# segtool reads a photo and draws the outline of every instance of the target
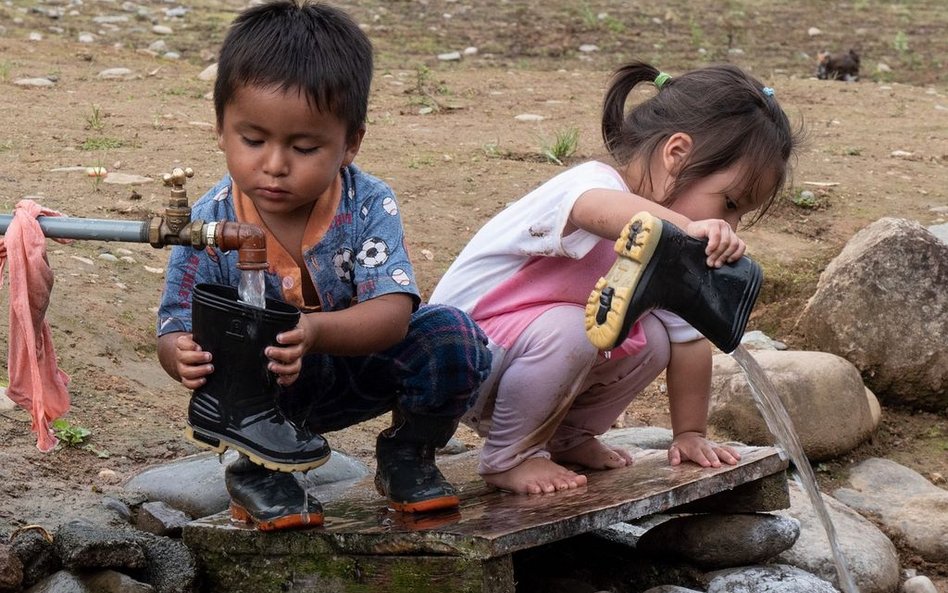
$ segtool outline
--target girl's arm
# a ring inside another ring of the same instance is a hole
[[[593,189],[585,192],[574,203],[564,235],[567,235],[578,228],[604,238],[615,240],[620,236],[622,230],[634,215],[642,211],[646,211],[685,230],[692,221],[686,217],[643,197],[627,192],[608,189]]]
[[[686,460],[690,460],[704,467],[719,467],[722,462],[734,465],[741,457],[733,447],[719,445],[706,438],[711,378],[711,351],[709,342],[705,338],[689,342],[671,344],[671,356],[666,374],[672,427],[674,438],[668,453],[670,463],[675,466]]]
[[[746,245],[736,234],[727,221],[720,219],[711,219],[694,221],[679,213],[635,194],[611,189],[594,189],[584,192],[574,203],[564,235],[579,229],[610,240],[618,239],[624,227],[635,214],[646,211],[677,226],[691,237],[707,240],[706,254],[708,267],[720,267],[726,263],[737,261],[745,253]]]

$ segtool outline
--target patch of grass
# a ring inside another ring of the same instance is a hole
[[[862,149],[855,147],[848,147],[843,150],[843,154],[846,156],[860,156],[862,153]]]
[[[412,104],[430,108],[434,112],[442,111],[444,106],[438,97],[449,94],[449,90],[443,81],[439,81],[435,80],[431,69],[424,65],[420,65],[416,69],[415,84],[409,91],[412,98]]]
[[[0,82],[7,82],[9,78],[10,71],[12,67],[12,62],[5,60],[0,63]]]
[[[125,145],[124,141],[120,139],[108,137],[99,137],[86,139],[80,147],[80,150],[88,151],[103,150],[116,149]]]
[[[87,129],[91,129],[97,131],[101,131],[104,127],[104,116],[100,106],[95,104],[91,105],[91,113],[86,117]]]
[[[551,162],[562,165],[564,160],[572,156],[576,151],[578,147],[578,140],[579,132],[576,127],[570,127],[557,132],[552,142],[545,142],[541,149],[541,154]]]
[[[4,140],[0,142],[0,153],[9,151],[13,149],[13,140]]]
[[[790,201],[797,207],[806,210],[817,210],[827,206],[827,201],[825,197],[812,190],[800,190],[794,191],[790,197]]]

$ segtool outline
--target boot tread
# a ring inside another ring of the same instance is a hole
[[[592,344],[601,350],[611,350],[625,337],[634,320],[626,319],[635,289],[661,238],[662,220],[646,212],[640,212],[630,220],[615,243],[616,259],[606,276],[598,281],[587,302],[585,309],[585,327],[588,338]],[[604,294],[605,289],[611,289],[611,294]]]

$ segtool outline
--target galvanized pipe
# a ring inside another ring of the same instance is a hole
[[[50,216],[39,216],[37,220],[45,236],[49,238],[60,239],[69,239],[149,243],[149,221],[129,221]],[[0,235],[4,235],[13,219],[13,214],[0,214]]]

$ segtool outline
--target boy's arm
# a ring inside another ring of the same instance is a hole
[[[311,351],[341,356],[362,356],[386,350],[403,340],[407,334],[409,323],[414,306],[414,296],[409,293],[388,293],[359,303],[351,307],[336,311],[310,313],[302,315],[296,328],[278,335],[276,340],[281,346],[269,346],[264,353],[270,360],[268,369],[277,375],[279,384],[288,386],[296,380],[302,368],[302,357]]]
[[[716,444],[706,438],[711,379],[711,351],[709,342],[703,339],[680,343],[671,343],[671,355],[666,375],[671,419],[674,438],[668,454],[670,463],[675,466],[686,460],[690,460],[704,467],[719,467],[721,463],[736,464],[741,456],[733,448]]]
[[[213,371],[210,353],[202,351],[199,345],[193,341],[191,333],[181,332],[172,332],[161,335],[158,339],[157,346],[159,361],[163,369],[174,379],[180,382],[188,389],[196,389],[206,382],[205,376]]]
[[[300,324],[306,326],[307,341],[305,352],[318,352],[341,356],[362,356],[386,350],[403,340],[407,333],[414,303],[412,295],[405,293],[388,293],[341,310],[306,314],[301,317]]]

